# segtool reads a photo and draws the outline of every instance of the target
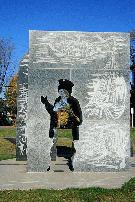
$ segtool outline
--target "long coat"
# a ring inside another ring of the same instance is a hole
[[[82,113],[80,105],[77,99],[72,96],[71,95],[68,99],[67,97],[67,101],[75,116],[76,116],[80,119],[78,121],[74,116],[73,119],[72,130],[73,140],[79,140],[79,126],[82,122]],[[54,130],[53,130],[56,126],[57,128],[57,120],[56,113],[53,109],[55,105],[55,103],[59,102],[61,98],[62,97],[57,97],[55,101],[54,106],[49,103],[47,99],[45,102],[45,105],[46,109],[50,115],[50,122],[49,137],[52,138],[53,138],[54,134]]]

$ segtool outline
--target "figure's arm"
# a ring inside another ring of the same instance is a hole
[[[47,101],[47,96],[44,98],[42,95],[41,97],[41,101],[44,105],[45,103],[45,107],[49,114],[52,114],[53,110],[53,105],[49,103],[48,99]]]
[[[82,122],[82,113],[80,105],[77,99],[74,98],[73,101],[73,108],[72,108],[74,119],[75,125],[80,125]]]
[[[74,114],[73,114],[75,118],[79,125],[80,125],[81,121],[79,117]]]

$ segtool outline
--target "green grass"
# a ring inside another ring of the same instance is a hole
[[[3,139],[5,138],[0,138],[0,160],[4,160],[8,159],[15,158],[16,154],[16,146],[12,143],[7,140]]]
[[[72,147],[72,143],[73,139],[72,134],[72,129],[57,129],[58,138],[57,141],[57,146],[61,146]]]
[[[63,138],[68,138],[72,139],[72,129],[57,129],[57,133],[58,137]]]
[[[59,146],[64,146],[72,148],[72,139],[68,138],[58,138],[57,143],[56,145]]]
[[[131,140],[133,148],[133,153],[135,153],[135,126],[133,129],[132,127],[130,132],[131,136]]]
[[[12,159],[16,157],[16,155],[14,154],[0,154],[0,161],[3,160]]]
[[[16,137],[16,128],[14,127],[0,127],[0,138],[3,137],[1,138],[6,137]]]
[[[16,190],[0,191],[0,202],[113,202],[134,202],[135,200],[135,178],[133,178],[126,183],[119,189],[113,189],[93,188],[89,188],[79,189],[75,188],[62,190],[52,190],[42,189],[30,190],[24,191],[26,190],[20,191],[22,190]]]

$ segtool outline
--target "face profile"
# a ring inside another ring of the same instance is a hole
[[[69,96],[69,92],[68,91],[64,89],[60,89],[58,92],[62,99],[63,98],[68,98]]]

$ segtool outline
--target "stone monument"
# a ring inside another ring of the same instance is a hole
[[[78,99],[82,110],[83,123],[79,127],[79,140],[74,143],[76,151],[73,161],[74,171],[119,171],[127,168],[128,164],[128,158],[130,154],[130,100],[129,63],[130,37],[128,33],[103,33],[81,32],[62,32],[30,31],[29,63],[28,72],[28,108],[26,134],[28,138],[27,168],[29,172],[45,172],[50,164],[50,149],[53,143],[48,134],[50,118],[44,106],[41,102],[41,96],[48,96],[49,102],[53,104],[55,99],[58,95],[58,80],[65,79],[72,81],[74,84],[72,95]]]
[[[19,77],[18,82],[18,90],[17,107],[17,129],[16,146],[16,160],[21,160],[19,161],[26,160],[27,160],[27,143],[26,128],[27,109],[27,105],[28,89],[28,70],[29,56],[27,53],[22,60],[21,59],[20,66],[18,76]]]

